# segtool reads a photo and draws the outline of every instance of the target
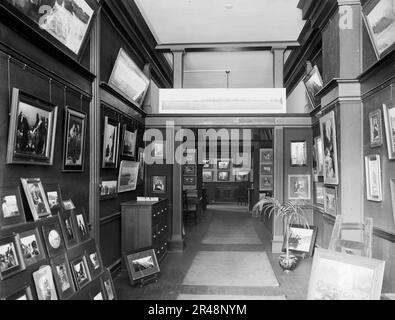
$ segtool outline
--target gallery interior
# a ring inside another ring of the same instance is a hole
[[[320,299],[393,300],[395,295],[395,0],[221,0],[2,0],[0,10],[0,299],[13,300],[304,300]]]

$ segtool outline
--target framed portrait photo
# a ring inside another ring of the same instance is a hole
[[[217,181],[222,182],[226,182],[230,181],[230,171],[218,171],[217,174]]]
[[[324,161],[323,148],[322,140],[321,136],[318,136],[314,138],[314,149],[315,161],[317,165],[317,175],[319,176],[323,176]]]
[[[22,301],[33,300],[32,290],[30,285],[27,285],[20,289],[19,289],[14,293],[4,299],[4,300],[17,301]]]
[[[52,266],[46,265],[39,267],[41,268],[36,271],[32,273],[36,289],[38,300],[59,300],[57,295],[51,267]]]
[[[203,165],[203,169],[212,169],[213,167],[213,166],[212,162],[208,159],[204,159],[202,163]]]
[[[106,270],[102,276],[101,279],[103,286],[106,300],[117,300],[117,297],[116,292],[113,281],[111,276],[111,272],[107,269]]]
[[[294,224],[290,226],[290,233],[288,242],[290,251],[295,254],[299,254],[305,257],[311,257],[313,254],[316,240],[317,232],[317,226],[310,226],[307,228],[301,225]],[[285,238],[284,240],[283,247],[283,251],[285,251]]]
[[[131,284],[134,285],[135,281],[139,280],[148,276],[152,276],[158,274],[160,270],[155,251],[153,248],[145,248],[140,250],[131,252],[125,255],[125,259]]]
[[[315,95],[323,88],[323,81],[320,74],[319,70],[317,66],[314,66],[311,71],[307,74],[303,80],[309,100],[313,108],[313,109],[320,105],[321,103],[320,99]]]
[[[385,262],[375,259],[354,255],[341,253],[331,250],[326,250],[318,247],[315,252],[310,276],[307,299],[310,300],[380,300],[385,266]]]
[[[82,209],[80,210],[74,214],[75,218],[77,233],[78,238],[79,242],[83,242],[89,240],[90,236],[88,224],[86,218],[85,211]]]
[[[91,280],[91,278],[85,256],[80,256],[70,262],[70,265],[76,285],[79,290],[86,286]]]
[[[59,221],[50,221],[45,223],[44,223],[42,227],[42,231],[48,254],[49,257],[53,257],[57,255],[65,252],[65,242],[63,238],[61,227]]]
[[[395,3],[391,0],[370,0],[365,7],[364,5],[363,14],[364,20],[377,57],[379,60],[395,48]]]
[[[307,164],[307,142],[305,141],[292,141],[290,144],[291,165],[292,166],[306,166]]]
[[[162,194],[167,192],[166,177],[167,176],[152,176],[152,184],[151,189],[152,193],[157,193]]]
[[[183,185],[186,186],[196,186],[196,177],[194,176],[183,176]]]
[[[388,156],[390,160],[394,160],[395,158],[395,104],[383,104],[383,110],[385,123],[385,127],[387,144],[388,152]]]
[[[42,183],[39,178],[30,178],[32,179],[21,178],[22,185],[26,196],[29,207],[35,221],[51,216],[52,214]]]
[[[58,107],[49,102],[42,100],[16,88],[13,88],[12,95],[12,101],[7,150],[7,164],[23,164],[42,165],[49,166],[53,164],[54,149],[57,118]]]
[[[261,176],[260,177],[260,191],[269,191],[273,190],[273,176],[271,175],[263,175]]]
[[[325,187],[324,190],[324,211],[328,214],[335,216],[337,215],[338,207],[337,188],[335,187]]]
[[[19,235],[10,235],[12,236],[5,237],[0,239],[0,280],[3,280],[13,276],[18,273],[24,270],[25,266],[21,251],[19,244],[20,242]]]
[[[75,225],[73,221],[73,213],[70,211],[65,211],[58,215],[58,216],[63,235],[64,241],[65,239],[65,244],[68,249],[74,247],[78,242],[78,238]]]
[[[337,147],[336,124],[335,119],[335,115],[334,111],[332,111],[320,118],[320,126],[321,136],[323,140],[323,146],[322,146],[324,162],[323,171],[325,184],[338,185],[338,168]]]
[[[66,254],[62,254],[51,259],[51,265],[57,290],[58,295],[61,300],[67,299],[76,292],[76,290],[67,256]]]
[[[109,117],[105,116],[104,123],[103,147],[102,168],[117,168],[118,166],[119,139],[120,131],[120,126],[119,122],[109,118]]]
[[[383,144],[382,125],[382,121],[381,110],[379,109],[377,110],[369,113],[369,122],[370,142],[370,147],[372,148],[380,146]]]
[[[26,267],[30,266],[39,262],[45,259],[46,255],[42,242],[38,229],[34,228],[34,229],[29,230],[19,234],[21,251]]]
[[[102,178],[102,180],[100,186],[100,200],[104,200],[116,198],[118,194],[118,180],[114,180],[110,178]]]
[[[63,158],[63,172],[83,172],[84,170],[85,147],[86,131],[86,113],[78,111],[66,106],[65,117],[65,124]]]
[[[136,154],[136,148],[137,134],[138,130],[133,130],[126,124],[124,124],[123,127],[122,143],[121,152],[122,156],[124,156],[134,158]]]
[[[0,229],[5,227],[23,223],[27,221],[26,220],[19,186],[14,187],[8,187],[0,188],[0,198],[1,202],[0,213]]]
[[[44,186],[46,193],[49,205],[52,215],[57,215],[61,212],[63,211],[63,201],[62,199],[60,185],[58,184],[45,184]]]
[[[269,164],[273,163],[273,149],[260,149],[260,161],[261,165],[263,163]]]
[[[139,162],[138,162],[123,160],[121,163],[119,171],[118,184],[118,193],[128,192],[131,191],[136,190],[138,178],[139,168]]]
[[[288,175],[288,200],[310,200],[311,198],[311,176],[309,175]]]
[[[365,172],[366,180],[367,200],[379,202],[382,201],[382,189],[381,168],[381,164],[380,155],[377,154],[365,156]]]
[[[96,247],[95,243],[93,242],[92,241],[86,250],[85,253],[87,263],[90,273],[92,279],[100,275],[103,269],[103,266],[99,252]]]

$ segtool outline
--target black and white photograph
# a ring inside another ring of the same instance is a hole
[[[130,253],[125,255],[125,261],[127,265],[130,281],[132,283],[137,280],[150,276],[158,274],[160,272],[160,268],[158,262],[156,254],[154,249],[148,248],[142,248],[144,249],[134,251]]]
[[[60,214],[63,210],[63,201],[61,193],[60,185],[55,183],[56,184],[46,184],[44,185],[44,189],[46,192],[47,198],[52,215],[56,215]]]
[[[292,141],[290,145],[291,162],[291,166],[306,166],[307,164],[307,142],[305,141]]]
[[[306,227],[301,225],[296,225],[294,224],[290,226],[290,232],[288,241],[289,249],[292,253],[299,254],[303,255],[304,257],[313,255],[316,239],[317,233],[317,227],[313,226]]]
[[[100,257],[99,252],[94,244],[95,243],[90,243],[85,255],[87,263],[90,273],[92,279],[97,277],[101,274],[102,270],[102,263]]]
[[[230,171],[218,171],[217,174],[217,181],[224,182],[230,181]]]
[[[46,244],[48,254],[51,258],[65,251],[65,245],[61,229],[60,223],[57,221],[53,222],[46,223],[42,226],[42,230],[45,244]]]
[[[75,282],[79,290],[85,286],[89,283],[91,279],[88,268],[85,256],[81,256],[83,257],[79,257],[72,261],[70,263],[73,275],[74,275]]]
[[[81,212],[75,213],[76,226],[77,232],[78,237],[80,242],[88,240],[90,236],[89,233],[89,228],[85,218],[85,215],[83,210],[79,211]]]
[[[107,179],[105,180],[103,179],[101,183],[100,192],[100,197],[102,200],[107,199],[112,199],[117,197],[118,193],[118,181],[109,179],[108,181]]]
[[[332,111],[321,118],[320,117],[320,122],[321,136],[323,140],[323,146],[322,144],[323,152],[324,165],[323,167],[324,181],[326,184],[337,185],[338,183],[338,168],[337,147],[336,124],[335,119],[335,115],[334,111]]]
[[[51,265],[55,282],[60,300],[67,299],[76,292],[76,289],[73,280],[67,256],[68,255],[64,254],[51,259]]]
[[[310,200],[311,198],[311,176],[309,175],[289,175],[288,178],[288,199],[291,200]]]
[[[127,125],[125,124],[123,127],[122,149],[122,155],[125,156],[133,158],[136,154],[136,147],[137,133],[137,129],[133,130]]]
[[[18,273],[25,269],[25,265],[22,258],[19,246],[19,235],[10,236],[0,239],[0,280],[3,280],[13,276]]]
[[[102,164],[102,168],[117,168],[118,166],[119,140],[120,132],[120,125],[118,121],[113,120],[106,116],[104,120],[103,148]]]
[[[73,223],[74,219],[73,213],[69,211],[64,211],[66,212],[62,212],[59,216],[59,219],[61,227],[63,233],[63,237],[65,241],[65,244],[68,249],[76,245],[78,241],[75,224]]]
[[[269,191],[273,189],[273,176],[271,175],[262,175],[261,177],[260,175],[259,190],[262,191]]]
[[[166,185],[166,176],[152,176],[152,193],[166,193],[167,190]]]
[[[33,272],[33,277],[36,289],[37,295],[38,300],[58,300],[58,296],[56,292],[56,289],[53,277],[53,273],[50,265],[45,265],[40,267],[37,271]]]
[[[323,81],[320,74],[319,70],[317,66],[314,66],[304,79],[304,82],[306,90],[308,96],[313,109],[315,108],[321,103],[319,97],[315,96],[323,87]]]
[[[52,215],[49,203],[42,184],[41,179],[37,178],[27,179],[21,178],[22,185],[28,202],[31,213],[35,221],[45,218]]]
[[[26,220],[19,187],[7,187],[5,188],[0,188],[0,199],[1,203],[0,212],[0,228],[12,225],[21,224],[25,222]]]
[[[139,168],[139,162],[138,162],[123,160],[120,165],[118,180],[118,193],[128,192],[131,191],[136,190],[138,178]]]
[[[230,168],[230,160],[220,160],[217,162],[217,166],[218,170],[229,170]]]
[[[46,256],[39,233],[37,229],[32,229],[24,232],[19,235],[20,239],[20,244],[23,257],[26,266],[29,266],[41,261],[46,258]]]
[[[214,172],[211,170],[204,170],[202,174],[203,180],[203,182],[212,182],[214,177]]]
[[[196,184],[196,177],[194,176],[184,176],[183,179],[183,185],[186,186],[195,186]]]
[[[75,210],[76,209],[76,205],[75,207],[73,200],[72,202],[72,199],[67,199],[69,200],[64,200],[62,203],[64,210],[67,211]]]
[[[395,158],[395,104],[383,104],[383,108],[385,124],[386,139],[387,143],[388,155],[389,159],[394,160]]]
[[[370,113],[369,112],[369,117],[370,137],[370,144],[371,148],[382,146],[383,142],[382,121],[381,110],[379,109]]]

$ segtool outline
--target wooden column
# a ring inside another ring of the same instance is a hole
[[[185,52],[182,48],[178,50],[174,50],[172,51],[173,57],[173,84],[174,88],[183,88],[184,67],[184,60],[183,62]]]
[[[272,47],[273,59],[273,87],[276,88],[283,88],[284,86],[284,53],[287,47],[283,46],[278,46],[280,47]]]

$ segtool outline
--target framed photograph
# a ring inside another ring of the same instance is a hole
[[[144,155],[144,148],[140,148],[138,149],[138,153],[139,171],[139,175],[138,173],[139,178],[139,182],[142,183],[144,182],[144,170],[145,166]]]
[[[44,165],[49,166],[53,164],[53,160],[56,128],[58,107],[50,103],[14,88],[12,92],[12,102],[7,149],[7,164],[23,164]]]
[[[392,208],[394,220],[395,222],[395,178],[391,178],[393,179],[390,179],[390,188],[392,204]]]
[[[166,193],[167,189],[166,182],[166,176],[152,176],[152,188],[151,186],[152,193]]]
[[[212,169],[213,167],[213,165],[210,160],[206,159],[204,160],[203,161],[203,169]]]
[[[291,166],[296,166],[294,167],[302,166],[306,166],[307,164],[307,142],[305,141],[293,141],[290,143],[291,161]]]
[[[160,141],[156,140],[152,142],[153,146],[152,147],[152,158],[155,159],[164,159],[165,157],[165,143],[164,141]]]
[[[196,177],[194,176],[183,176],[183,185],[186,186],[196,186]]]
[[[0,280],[3,280],[13,276],[18,273],[24,270],[25,266],[19,244],[19,235],[13,235],[11,236],[5,237],[0,240]]]
[[[85,253],[87,263],[90,273],[92,279],[98,276],[99,276],[103,269],[103,266],[99,252],[96,247],[95,242],[91,242]]]
[[[382,121],[381,110],[379,109],[377,110],[369,113],[369,122],[370,142],[370,147],[372,148],[381,146],[383,144],[382,125]]]
[[[228,160],[220,160],[216,162],[218,163],[217,164],[218,170],[229,170],[230,168],[230,161]]]
[[[196,165],[194,164],[185,164],[183,167],[183,174],[186,175],[195,175],[196,173]]]
[[[38,3],[25,0],[7,0],[5,5],[13,10],[21,20],[25,24],[31,28],[42,37],[74,59],[79,59],[88,41],[89,32],[98,6],[96,2],[92,0],[73,0],[72,4],[70,3],[63,4],[63,1],[47,1]]]
[[[119,149],[118,151],[119,142],[120,126],[119,122],[113,120],[106,116],[104,120],[104,124],[103,147],[103,151],[102,168],[118,168],[118,155]]]
[[[367,200],[379,202],[382,201],[382,189],[381,168],[381,164],[380,155],[376,154],[377,155],[371,155],[365,156],[365,170],[366,180]]]
[[[43,224],[42,229],[44,239],[49,257],[53,257],[57,255],[65,252],[65,243],[63,238],[61,229],[59,221],[51,221],[48,223]]]
[[[273,176],[271,175],[263,175],[261,176],[260,177],[260,191],[268,191],[273,190]]]
[[[125,254],[125,259],[131,284],[133,285],[135,281],[139,280],[148,276],[152,276],[159,273],[160,270],[154,248],[146,248],[141,250],[132,252],[126,255]]]
[[[79,242],[83,242],[90,239],[89,229],[87,221],[85,216],[85,212],[82,208],[81,210],[75,213],[75,217],[77,232],[77,234]]]
[[[61,300],[67,299],[76,292],[76,290],[72,275],[69,264],[68,259],[66,254],[63,254],[51,259],[51,265],[57,290],[58,295]]]
[[[395,104],[389,105],[383,104],[383,109],[385,125],[386,135],[387,144],[388,152],[388,156],[390,160],[394,160],[395,158]]]
[[[45,184],[44,186],[46,193],[49,205],[52,215],[58,215],[59,213],[63,211],[63,206],[62,204],[63,202],[61,194],[60,185],[58,184]]]
[[[213,182],[213,178],[214,174],[212,170],[203,170],[202,174],[203,178],[203,182]]]
[[[312,268],[310,276],[307,299],[310,300],[380,300],[385,266],[385,262],[378,260],[365,257],[341,253],[331,250],[326,250],[321,248],[317,248],[314,255]]]
[[[41,268],[36,271],[32,273],[36,289],[38,300],[59,300],[57,295],[51,267],[49,265],[45,265],[40,267]]]
[[[378,59],[383,57],[394,49],[395,45],[395,3],[391,0],[372,0],[363,8],[363,15],[366,26]]]
[[[38,178],[30,178],[32,179],[21,178],[22,185],[29,205],[30,210],[35,221],[51,216],[52,214],[41,180]]]
[[[294,224],[290,226],[289,249],[293,254],[302,255],[305,257],[309,257],[313,256],[315,245],[317,233],[317,226],[310,226],[306,229],[303,225]],[[283,251],[285,251],[285,238],[284,240],[283,247]]]
[[[320,182],[316,182],[314,185],[315,189],[315,203],[322,206],[324,205],[324,188],[325,190],[324,184]]]
[[[121,152],[122,155],[128,157],[134,158],[136,154],[136,150],[137,132],[137,128],[136,130],[132,130],[127,124],[123,124],[123,134]]]
[[[261,165],[263,163],[269,164],[273,163],[273,149],[260,149],[260,161]]]
[[[63,172],[83,172],[84,170],[85,147],[86,131],[86,113],[78,111],[66,106],[65,115],[65,124],[63,158]]]
[[[65,244],[68,249],[74,247],[78,242],[77,234],[75,226],[73,222],[73,216],[71,211],[67,211],[63,212],[58,216],[61,227],[63,233],[63,237],[65,241]]]
[[[328,214],[335,216],[337,215],[337,206],[338,208],[337,199],[337,188],[335,187],[325,187],[324,190],[324,211]]]
[[[263,164],[261,164],[260,167],[260,175],[273,175],[273,165]]]
[[[4,299],[4,300],[17,301],[17,300],[22,301],[33,300],[32,290],[31,289],[30,285],[28,285],[17,291]]]
[[[65,211],[71,211],[76,209],[76,207],[71,199],[67,199],[69,200],[65,200],[61,203],[63,203],[63,207]]]
[[[118,182],[117,180],[113,180],[110,178],[103,178],[101,182],[100,189],[100,199],[103,200],[112,199],[117,197],[118,195]]]
[[[136,103],[140,107],[141,107],[150,84],[150,81],[122,47],[119,52],[116,60],[108,83],[114,90],[118,91],[127,99]]]
[[[30,266],[43,260],[47,257],[46,256],[42,243],[38,230],[39,229],[35,229],[29,230],[20,234],[19,234],[21,250],[24,261],[26,267]]]
[[[70,265],[74,278],[76,284],[78,289],[79,290],[86,286],[91,280],[91,276],[90,276],[85,256],[81,256],[77,258],[70,262]]]
[[[321,136],[323,139],[323,150],[324,164],[323,168],[324,178],[324,184],[338,185],[338,171],[337,150],[336,131],[335,114],[333,110],[331,112],[320,118],[320,124]]]
[[[314,138],[314,149],[315,159],[317,166],[317,172],[318,176],[323,176],[324,159],[323,152],[323,147],[322,140],[321,136],[319,136]]]
[[[288,200],[310,200],[311,198],[311,176],[309,175],[288,175]]]
[[[102,276],[101,279],[104,290],[106,300],[117,300],[117,297],[115,289],[111,275],[110,271],[107,268],[106,270]]]
[[[320,99],[315,95],[323,88],[323,81],[320,74],[319,70],[317,66],[313,66],[315,67],[307,74],[303,80],[309,100],[313,108],[314,109],[321,104],[321,103]]]
[[[92,300],[99,301],[104,300],[104,295],[102,287],[101,282],[97,282],[91,290],[90,288],[90,294],[89,292],[90,300]]]
[[[1,202],[0,215],[0,228],[2,228],[13,225],[25,223],[26,219],[22,202],[21,194],[19,186],[15,186],[17,187],[0,188],[0,198]]]
[[[228,171],[218,171],[217,174],[217,181],[222,182],[226,182],[230,181],[230,172]]]
[[[242,170],[238,169],[240,170],[234,170],[234,174],[236,182],[249,182],[250,180],[250,171],[248,170]]]
[[[119,172],[118,183],[118,193],[121,193],[136,190],[138,177],[139,167],[139,162],[136,162],[124,160],[121,163]]]

